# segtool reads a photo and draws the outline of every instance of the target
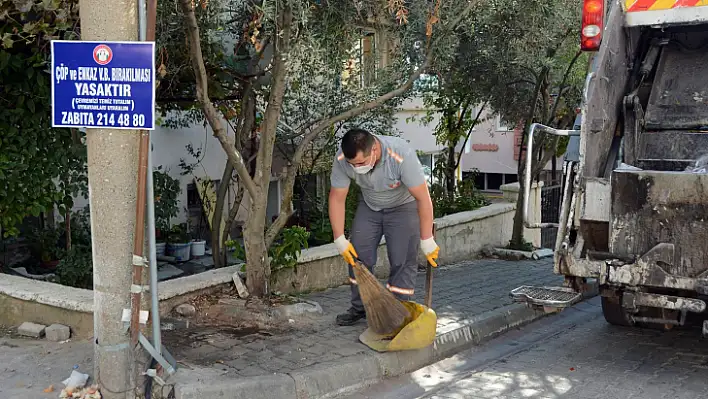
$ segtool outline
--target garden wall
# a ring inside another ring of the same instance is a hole
[[[16,325],[24,321],[38,322],[46,325],[57,323],[71,326],[74,336],[81,338],[91,337],[93,333],[93,292],[46,282],[32,280],[0,273],[0,324]],[[450,215],[436,219],[437,232],[436,239],[441,248],[439,263],[444,265],[476,257],[485,246],[506,246],[511,236],[515,204],[510,202],[489,205],[477,210]],[[309,292],[348,284],[347,268],[333,244],[303,250],[297,268],[281,270],[273,274],[272,290],[284,293]],[[158,283],[161,313],[166,314],[175,306],[185,302],[197,295],[218,289],[225,285],[231,284],[232,274],[240,269],[239,265]],[[388,276],[389,266],[383,239],[379,251],[375,274],[381,278]],[[540,216],[540,202],[532,201],[534,218]],[[425,261],[421,254],[419,264],[423,265]],[[126,296],[126,307],[130,305]]]

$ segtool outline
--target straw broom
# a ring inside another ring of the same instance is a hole
[[[400,301],[387,289],[374,276],[360,261],[356,260],[353,269],[359,290],[366,313],[366,317],[369,328],[378,334],[383,335],[394,336],[405,326],[407,319],[411,317],[410,313]]]

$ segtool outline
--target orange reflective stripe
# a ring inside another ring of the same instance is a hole
[[[677,0],[656,0],[653,5],[649,6],[649,10],[655,10],[668,9],[674,7],[677,2]],[[692,0],[690,1],[694,1],[696,0]]]
[[[392,292],[397,293],[403,295],[414,295],[414,289],[409,289],[392,286],[389,284],[387,284],[386,287],[388,289]]]
[[[354,279],[350,277],[349,279],[350,283],[354,284],[352,285],[357,285],[357,281]]]
[[[672,8],[685,7],[692,7],[697,5],[699,1],[700,0],[680,0],[676,1]]]
[[[404,159],[398,154],[389,148],[387,148],[387,153],[398,162],[401,163],[402,163]]]
[[[708,0],[626,0],[624,1],[627,12],[637,12],[655,10],[668,10],[678,8],[692,7],[708,5]]]

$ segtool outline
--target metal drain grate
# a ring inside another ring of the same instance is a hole
[[[536,305],[561,308],[571,306],[582,299],[582,294],[565,287],[544,287],[522,286],[511,291],[510,294],[513,299],[517,301],[530,303]]]

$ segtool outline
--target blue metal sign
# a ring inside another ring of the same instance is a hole
[[[153,130],[155,118],[155,53],[154,42],[114,42],[58,41],[51,41],[52,95],[52,127],[131,129]]]

